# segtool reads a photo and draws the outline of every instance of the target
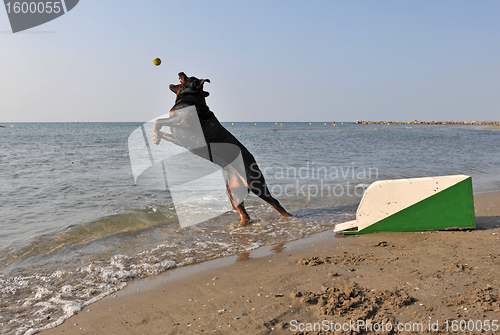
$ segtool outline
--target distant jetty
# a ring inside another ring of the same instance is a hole
[[[451,125],[500,125],[500,121],[417,121],[419,120],[405,122],[393,121],[367,121],[359,120],[354,123],[359,124],[404,124],[408,125],[413,124],[422,124]]]

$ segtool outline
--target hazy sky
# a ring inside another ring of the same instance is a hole
[[[221,121],[287,121],[424,120],[500,120],[500,1],[260,1],[173,1],[81,0],[72,11],[50,22],[23,32],[12,34],[5,8],[0,8],[0,122],[89,121],[147,121],[167,112],[173,106],[175,95],[167,88],[170,83],[178,83],[177,73],[183,71],[188,75],[212,80],[204,88],[211,93],[206,102]],[[153,57],[160,57],[164,63],[157,68],[152,63]]]

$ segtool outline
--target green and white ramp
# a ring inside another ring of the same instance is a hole
[[[445,176],[405,179],[378,181],[374,182],[366,189],[356,213],[356,220],[335,225],[334,232],[342,231],[346,234],[359,234],[386,231],[400,232],[407,231],[442,230],[453,228],[476,228],[471,176],[463,175]]]

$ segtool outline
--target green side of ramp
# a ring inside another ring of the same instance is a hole
[[[444,230],[451,227],[472,228],[476,227],[474,206],[472,188],[472,180],[470,177],[448,188],[402,210],[359,231],[344,231],[344,234],[361,234],[386,231],[398,232],[409,231],[440,230]]]

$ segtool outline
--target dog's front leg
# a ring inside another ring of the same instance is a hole
[[[185,118],[181,115],[178,115],[168,118],[158,119],[155,121],[154,128],[155,131],[159,131],[163,126],[177,126],[181,124]]]
[[[157,145],[160,143],[161,139],[163,139],[173,143],[179,146],[181,146],[181,145],[175,137],[174,135],[158,131],[159,132],[153,133],[152,142]]]
[[[157,145],[158,145],[162,138],[163,139],[167,140],[175,144],[179,145],[178,141],[174,136],[164,133],[160,131],[163,126],[176,126],[182,123],[183,120],[181,116],[175,116],[173,117],[161,119],[157,119],[154,124],[152,138],[152,142]]]

